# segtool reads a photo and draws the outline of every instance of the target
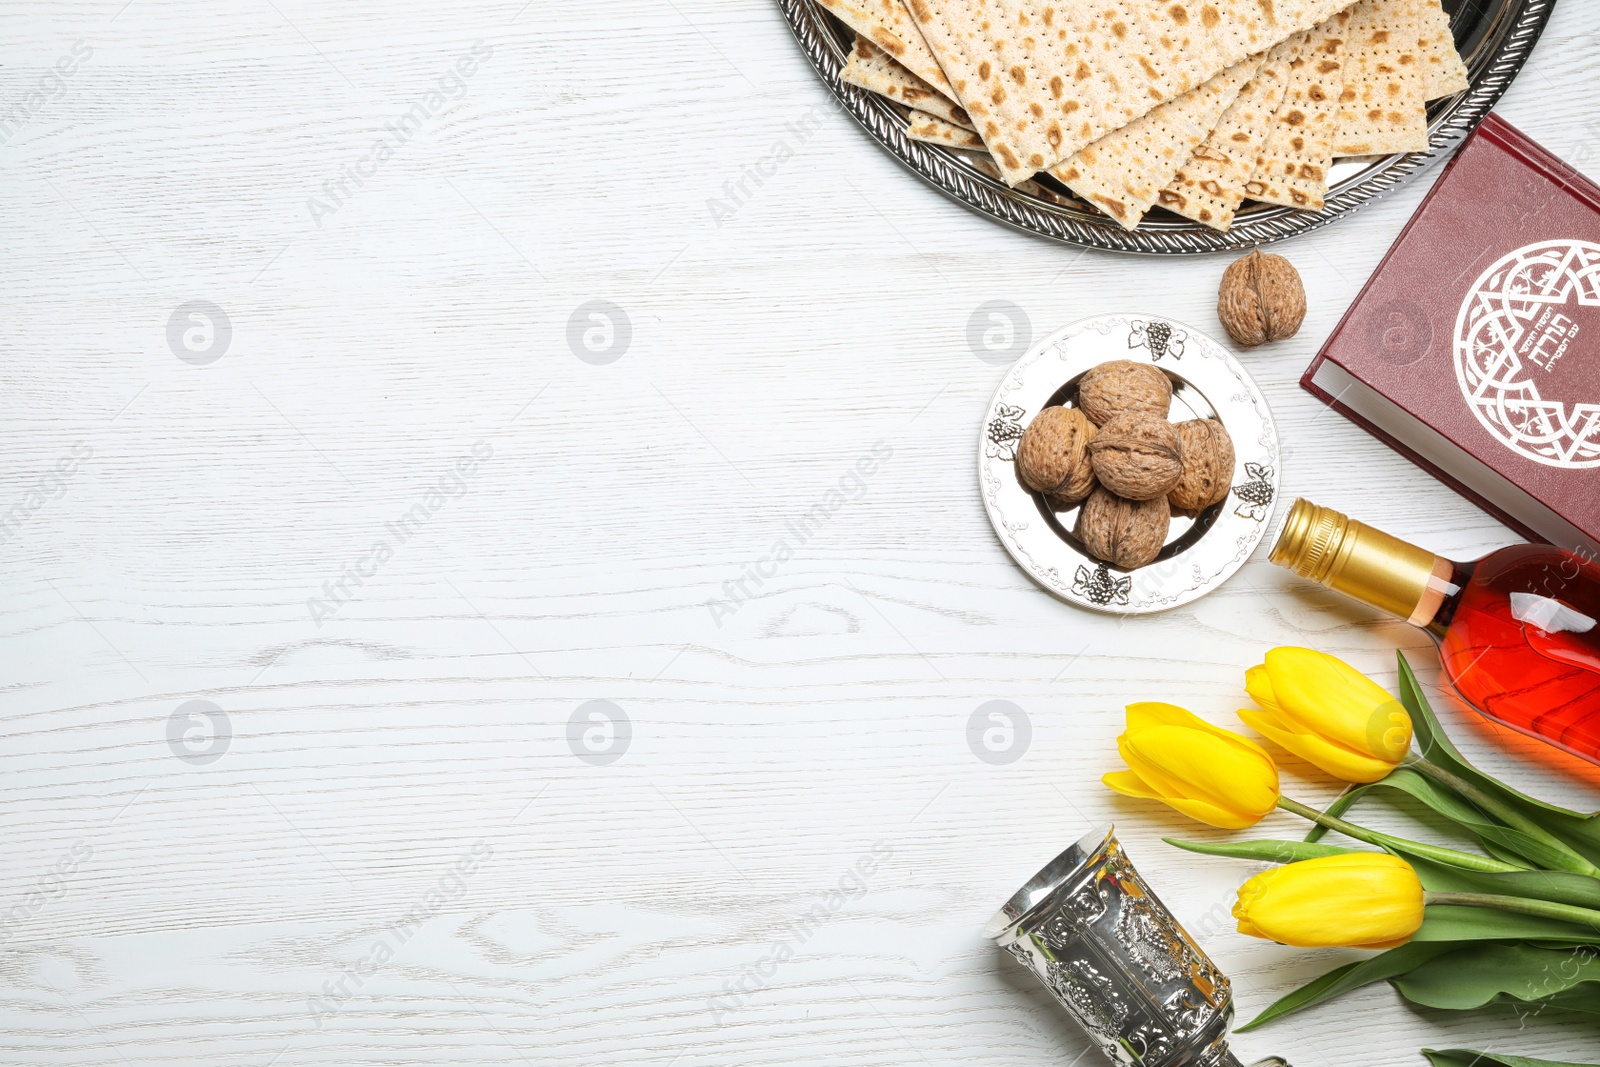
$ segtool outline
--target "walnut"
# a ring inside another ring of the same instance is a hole
[[[1257,250],[1231,263],[1224,273],[1219,292],[1218,315],[1222,324],[1234,341],[1247,348],[1291,337],[1299,330],[1306,312],[1306,296],[1299,273],[1286,258]]]
[[[1130,500],[1141,501],[1163,497],[1179,483],[1184,471],[1180,439],[1174,426],[1162,418],[1137,412],[1119,415],[1104,424],[1088,448],[1095,476],[1106,489]]]
[[[1127,500],[1100,486],[1089,496],[1080,510],[1075,533],[1090,555],[1120,568],[1132,569],[1154,562],[1164,545],[1170,521],[1170,511],[1164,498],[1157,498],[1141,501]]]
[[[1040,412],[1031,422],[1020,440],[1016,453],[1017,470],[1022,483],[1031,490],[1047,494],[1053,503],[1062,506],[1073,504],[1087,496],[1094,486],[1094,475],[1087,453],[1088,444],[1096,435],[1096,427],[1077,408],[1049,407]]]
[[[1181,511],[1198,512],[1224,499],[1229,493],[1235,462],[1235,452],[1229,435],[1221,423],[1213,419],[1180,422],[1175,428],[1181,444],[1183,471],[1179,482],[1169,493],[1168,500],[1172,507]]]
[[[1166,419],[1172,395],[1172,383],[1163,372],[1151,365],[1127,360],[1115,360],[1100,364],[1086,372],[1078,383],[1078,404],[1090,421],[1100,427],[1116,415],[1128,412],[1141,412]]]

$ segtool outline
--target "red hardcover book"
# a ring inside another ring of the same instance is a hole
[[[1600,188],[1492,113],[1464,143],[1301,380],[1304,387],[1526,536],[1600,556]]]

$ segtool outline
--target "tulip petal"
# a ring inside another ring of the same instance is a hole
[[[1353,752],[1310,733],[1296,731],[1293,727],[1267,713],[1250,709],[1240,709],[1238,713],[1242,721],[1280,746],[1340,780],[1356,783],[1372,783],[1384,778],[1394,769],[1395,765],[1364,754]]]
[[[1293,863],[1257,874],[1241,886],[1233,912],[1241,932],[1298,947],[1392,947],[1412,938],[1424,918],[1424,893],[1414,870],[1401,858],[1385,853],[1355,852]]]
[[[1352,946],[1351,947],[1374,950],[1385,950],[1397,947],[1406,943],[1412,938],[1408,936],[1402,938],[1367,944]]]
[[[1147,701],[1129,704],[1125,708],[1126,724],[1128,729],[1162,725],[1191,726],[1205,722],[1188,710],[1176,705],[1162,702]]]
[[[1279,711],[1277,702],[1265,664],[1261,664],[1247,669],[1245,686],[1249,695],[1259,706],[1268,711],[1275,712]]]
[[[1161,794],[1152,789],[1132,771],[1120,771],[1102,775],[1102,783],[1113,791],[1122,795],[1136,798],[1162,800]]]
[[[1252,825],[1275,808],[1279,796],[1277,768],[1261,747],[1227,731],[1199,731],[1181,726],[1151,726],[1127,731],[1118,741],[1119,750],[1131,771],[1170,802],[1177,797],[1233,813],[1230,822]]]
[[[1169,798],[1159,798],[1165,803],[1190,818],[1218,828],[1234,830],[1249,828],[1257,824],[1265,815],[1242,814],[1230,811],[1203,801]]]
[[[1160,702],[1139,702],[1125,706],[1127,731],[1150,726],[1172,726],[1196,729],[1228,741],[1240,743],[1257,751],[1261,756],[1270,758],[1266,750],[1249,738],[1215,725],[1179,706]]]
[[[1283,647],[1270,650],[1264,659],[1273,694],[1282,715],[1303,731],[1316,734],[1351,750],[1368,753],[1393,763],[1399,761],[1409,750],[1412,732],[1409,715],[1393,696],[1343,660],[1307,648]]]
[[[1102,777],[1102,783],[1117,793],[1134,798],[1157,800],[1167,804],[1190,818],[1222,829],[1245,829],[1259,821],[1259,817],[1242,816],[1202,801],[1169,798],[1152,789],[1136,774],[1130,771],[1108,773]]]

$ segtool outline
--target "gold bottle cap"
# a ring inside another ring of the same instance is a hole
[[[1450,589],[1451,564],[1432,553],[1302,498],[1295,500],[1269,556],[1271,562],[1312,581],[1418,625],[1427,625]]]

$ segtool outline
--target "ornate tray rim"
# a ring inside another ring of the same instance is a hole
[[[1557,0],[1501,0],[1488,18],[1511,18],[1488,53],[1469,62],[1470,89],[1431,106],[1430,151],[1388,156],[1333,186],[1324,212],[1312,213],[1283,208],[1250,213],[1225,234],[1179,219],[1152,219],[1130,232],[1108,219],[1018,193],[958,161],[951,152],[907,137],[903,119],[888,100],[841,80],[844,59],[827,21],[830,17],[814,0],[777,0],[800,46],[836,100],[890,154],[924,181],[953,199],[1008,226],[1064,244],[1138,254],[1197,254],[1241,250],[1311,232],[1331,223],[1415,177],[1445,155],[1485,117],[1516,76],[1544,29]]]

